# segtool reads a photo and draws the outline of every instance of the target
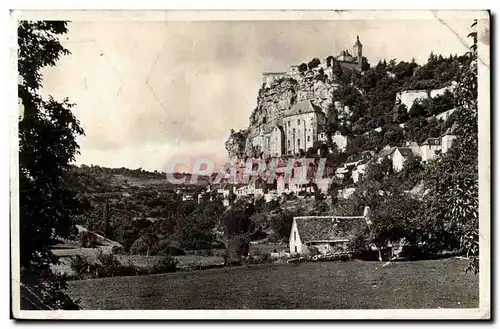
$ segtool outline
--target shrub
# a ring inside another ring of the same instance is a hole
[[[314,246],[310,246],[308,249],[310,255],[312,256],[319,255],[320,253],[318,248]]]
[[[113,246],[111,250],[111,253],[116,255],[121,254],[123,254],[125,251],[123,246]]]
[[[97,237],[93,232],[87,231],[83,231],[79,233],[78,238],[79,241],[81,246],[85,248],[94,248],[98,246],[99,245]]]
[[[105,277],[121,275],[126,275],[127,270],[121,263],[115,255],[111,254],[106,254],[101,251],[97,256],[98,266],[99,264],[98,275],[101,277]]]
[[[256,248],[252,250],[251,250],[250,254],[252,255],[250,256],[261,256],[263,254],[261,250],[262,249]]]
[[[212,250],[213,249],[201,249],[203,250],[199,250],[194,254],[205,257],[214,256],[214,254]]]
[[[175,246],[170,245],[169,243],[166,239],[162,239],[151,248],[151,255],[172,256],[179,256],[187,254],[184,250]]]
[[[154,272],[157,273],[166,273],[175,272],[177,269],[178,262],[174,257],[170,256],[165,256],[167,257],[163,257],[157,261],[154,267]]]
[[[97,260],[102,266],[109,267],[117,267],[121,265],[121,263],[115,255],[111,254],[107,254],[100,251],[97,255]]]
[[[258,255],[250,257],[249,257],[246,263],[249,264],[261,264],[270,263],[273,261],[269,254],[260,254],[262,255]]]
[[[130,248],[130,252],[133,254],[146,254],[148,250],[148,246],[146,242],[143,239],[139,238],[134,241]]]
[[[74,256],[76,257],[72,257],[70,264],[70,268],[76,273],[77,277],[81,277],[83,273],[95,273],[96,271],[96,266],[89,261],[88,258],[78,255]]]

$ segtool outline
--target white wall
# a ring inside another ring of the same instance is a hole
[[[271,156],[282,156],[282,152],[283,150],[282,146],[284,141],[283,142],[284,137],[282,132],[278,127],[274,127],[271,133],[270,138],[270,142],[269,149]]]
[[[336,144],[338,148],[341,152],[345,152],[347,146],[348,140],[347,136],[345,136],[340,134],[336,134],[332,136],[332,141]]]
[[[443,121],[447,121],[451,115],[452,114],[454,113],[456,109],[452,109],[447,111],[446,111],[442,113],[435,115],[435,118],[438,120],[442,119]]]
[[[330,179],[328,178],[324,178],[317,180],[316,183],[319,189],[323,194],[327,194],[328,188],[330,183]]]
[[[425,90],[412,90],[408,91],[404,91],[397,93],[396,99],[401,101],[401,104],[403,104],[407,107],[408,111],[409,111],[415,101],[421,99],[425,99],[429,98],[429,93]]]
[[[393,158],[392,156],[393,169],[398,172],[401,170],[402,170],[405,160],[405,159],[399,151],[400,150],[395,150],[394,153]]]
[[[435,89],[430,91],[430,97],[433,98],[442,95],[447,91],[453,92],[455,89],[455,85],[450,85],[452,86],[443,87],[445,88]]]
[[[293,257],[293,255],[301,254],[306,252],[306,248],[303,248],[302,242],[301,242],[297,226],[296,221],[297,220],[293,219],[292,227],[290,236],[289,241],[290,253]]]
[[[355,188],[353,187],[349,188],[346,188],[338,191],[338,197],[341,198],[347,199],[348,198],[355,192]]]
[[[441,144],[442,152],[445,153],[451,148],[453,140],[454,140],[458,137],[454,135],[444,135],[441,140]]]
[[[426,161],[426,162],[435,158],[436,156],[436,151],[441,150],[441,145],[423,145],[421,146],[422,154],[422,161]]]
[[[359,181],[360,177],[360,176],[365,174],[367,165],[365,164],[361,164],[363,165],[358,165],[352,172],[352,178],[354,183],[356,183]]]
[[[298,153],[300,149],[307,151],[308,148],[313,146],[313,142],[317,140],[318,123],[317,113],[306,113],[288,117],[284,120],[285,140],[285,145],[286,153],[290,151],[294,154]],[[293,133],[295,128],[295,134]],[[290,140],[290,146],[288,145]]]

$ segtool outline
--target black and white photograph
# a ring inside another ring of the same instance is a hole
[[[10,137],[11,313],[17,319],[490,319],[490,87],[490,14],[487,10],[351,11],[19,11],[11,11],[14,39],[11,51],[18,104]]]

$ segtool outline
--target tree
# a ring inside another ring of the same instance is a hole
[[[341,215],[350,216],[363,213],[365,205],[370,208],[370,217],[371,223],[357,240],[367,242],[359,244],[359,247],[365,247],[370,244],[374,245],[380,250],[385,248],[389,242],[399,242],[404,238],[412,238],[414,225],[419,222],[421,207],[419,202],[403,191],[401,181],[383,161],[382,164],[372,163],[368,166],[366,175],[367,179],[362,180],[358,185],[354,194],[347,199],[338,203],[335,213]]]
[[[313,70],[311,69],[318,67],[321,63],[321,61],[317,58],[313,58],[307,65],[309,70]]]
[[[362,71],[365,71],[370,69],[370,64],[366,57],[363,57],[362,60]]]
[[[410,190],[423,179],[424,167],[421,161],[421,157],[416,155],[410,154],[408,159],[404,163],[402,170],[398,174],[398,175],[402,182],[402,187],[407,190]]]
[[[390,125],[392,126],[389,126],[383,137],[382,145],[398,146],[402,144],[404,140],[404,132],[402,128],[398,126],[394,125]]]
[[[226,235],[231,236],[236,234],[240,234],[247,233],[249,230],[251,225],[250,218],[255,211],[253,203],[252,203],[242,198],[237,200],[222,216],[222,222],[224,226],[226,231]]]
[[[19,162],[20,248],[21,285],[26,288],[21,291],[31,291],[38,297],[39,303],[33,302],[33,295],[22,295],[21,308],[32,309],[43,308],[74,309],[78,307],[63,291],[66,287],[65,281],[51,272],[50,266],[58,261],[49,249],[52,241],[59,237],[68,237],[72,228],[72,217],[78,213],[79,205],[73,192],[66,187],[62,179],[63,173],[70,168],[70,163],[74,160],[79,148],[75,138],[84,133],[79,122],[70,111],[73,106],[68,99],[57,101],[51,97],[44,101],[39,93],[42,82],[42,69],[48,66],[55,66],[60,56],[70,54],[59,42],[58,37],[67,32],[66,22],[56,21],[39,21],[35,22],[21,21],[18,26],[18,69],[22,80],[18,85],[18,93],[24,107],[24,115],[19,124]]]
[[[302,72],[300,73],[307,71],[308,69],[308,67],[306,63],[301,63],[298,68],[299,72]]]
[[[474,43],[468,55],[470,63],[464,67],[460,75],[457,88],[458,112],[457,119],[458,127],[455,133],[458,135],[450,150],[431,164],[425,174],[425,187],[428,192],[425,199],[427,212],[425,217],[427,226],[432,228],[431,235],[424,237],[441,247],[458,246],[472,259],[468,269],[476,273],[479,271],[478,255],[479,251],[478,194],[478,125],[477,117],[478,113],[477,100],[477,36],[474,31],[469,36],[473,37]],[[443,237],[447,237],[446,244],[442,246]]]
[[[290,212],[289,210],[278,208],[278,211],[270,216],[271,222],[271,227],[274,231],[277,238],[283,240],[287,240],[290,234],[291,229],[293,221],[294,213]],[[303,209],[300,209],[294,212],[300,215],[301,211],[303,214]]]

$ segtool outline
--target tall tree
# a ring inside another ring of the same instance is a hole
[[[20,258],[22,290],[21,308],[28,309],[74,309],[78,307],[63,291],[66,286],[63,278],[58,277],[51,271],[50,266],[58,261],[49,249],[52,242],[59,237],[68,237],[72,228],[71,218],[79,211],[79,205],[73,193],[65,185],[61,177],[70,166],[79,148],[75,137],[84,133],[79,122],[70,110],[74,106],[66,99],[58,102],[50,96],[47,101],[38,94],[43,82],[41,70],[48,66],[55,66],[60,56],[70,54],[60,43],[58,37],[67,32],[67,23],[59,21],[21,21],[18,26],[18,70],[22,78],[18,86],[18,93],[24,107],[24,115],[19,124],[19,190],[20,212]]]
[[[469,64],[465,66],[458,79],[457,94],[458,105],[457,110],[457,138],[448,152],[433,163],[428,169],[426,176],[425,185],[428,192],[426,198],[427,222],[434,226],[433,236],[436,237],[436,232],[442,232],[442,236],[452,236],[459,247],[471,257],[471,262],[469,269],[477,273],[479,269],[478,257],[479,249],[478,194],[478,125],[477,117],[478,113],[477,102],[477,36],[475,32],[468,35],[473,38],[473,44],[468,54]]]

